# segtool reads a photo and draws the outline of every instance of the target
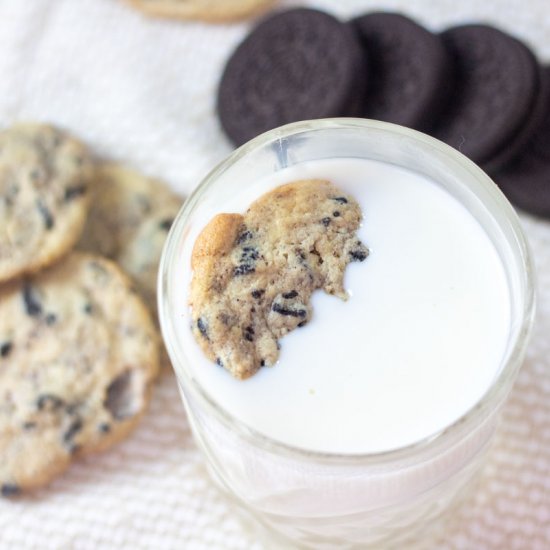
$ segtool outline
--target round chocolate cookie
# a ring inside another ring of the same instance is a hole
[[[229,60],[222,77],[218,94],[218,112],[223,129],[235,144],[239,145],[261,133],[287,123],[304,120],[340,116],[356,116],[360,114],[361,100],[365,87],[366,61],[358,39],[353,29],[325,13],[311,9],[299,8],[279,13],[261,22],[237,48]]]
[[[545,73],[543,69],[539,67],[538,84],[537,89],[531,110],[522,125],[496,155],[492,156],[488,161],[484,162],[482,166],[485,171],[492,175],[504,169],[520,155],[526,146],[537,131],[541,124],[546,112],[549,99],[548,94],[548,89],[550,85],[549,75]]]
[[[526,211],[539,216],[550,217],[550,66],[543,69],[543,94],[545,109],[540,118],[536,132],[518,158],[494,176],[496,182],[507,197],[513,204]]]
[[[451,88],[453,74],[452,61],[439,35],[435,35],[405,16],[394,13],[371,13],[352,20],[352,25],[356,30],[369,60],[370,78],[364,104],[363,117],[390,122],[417,129],[424,129],[432,126],[445,104]]]
[[[510,145],[529,119],[535,106],[540,85],[538,63],[531,51],[518,40],[494,28],[483,25],[465,25],[449,29],[442,34],[442,38],[453,57],[456,72],[455,87],[449,105],[431,134],[454,147],[486,169],[496,170],[514,156],[518,149]]]

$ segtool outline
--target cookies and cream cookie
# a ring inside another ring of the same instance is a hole
[[[369,252],[355,234],[361,222],[361,211],[357,202],[328,181],[320,180],[302,180],[278,187],[254,202],[245,214],[218,214],[204,229],[195,242],[192,258],[193,277],[190,294],[194,336],[208,357],[231,372],[236,378],[248,378],[262,366],[274,366],[279,354],[278,339],[290,331],[307,323],[311,316],[310,296],[316,288],[344,299],[348,298],[343,286],[344,271],[350,261],[363,261]]]
[[[80,253],[73,253],[62,261],[36,275],[0,287],[0,491],[3,497],[44,485],[63,471],[75,456],[105,449],[124,438],[137,423],[148,402],[151,383],[158,371],[158,336],[150,315],[125,274],[111,262],[98,256]]]
[[[51,126],[39,124],[18,124],[0,132],[0,283],[13,279],[24,274],[30,274],[52,263],[70,250],[81,233],[88,207],[90,182],[93,172],[92,162],[89,153],[83,145],[67,134]]]
[[[183,199],[174,193],[163,183],[158,180],[146,177],[128,168],[114,164],[104,164],[97,167],[93,188],[89,217],[77,248],[101,254],[116,261],[135,281],[138,289],[152,311],[156,313],[156,282],[158,266],[165,238],[172,222],[181,206]]]

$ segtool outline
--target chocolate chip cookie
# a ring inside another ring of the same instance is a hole
[[[259,23],[235,50],[228,61],[219,85],[217,105],[220,122],[225,132],[235,145],[240,145],[261,133],[279,126],[296,121],[341,116],[358,116],[362,113],[368,76],[368,60],[352,27],[341,22],[329,14],[313,9],[297,8],[277,13]]]
[[[278,187],[254,202],[245,214],[218,214],[203,230],[195,243],[192,256],[193,276],[190,295],[193,334],[208,357],[241,380],[252,375],[261,367],[274,365],[279,355],[279,339],[290,331],[307,323],[311,317],[310,296],[316,288],[347,300],[343,284],[344,271],[349,262],[365,260],[369,252],[355,235],[361,221],[360,207],[352,197],[325,180],[302,180]]]
[[[105,449],[124,438],[136,424],[148,402],[151,382],[158,372],[158,347],[157,332],[143,303],[135,293],[128,278],[111,262],[98,256],[72,252],[66,259],[34,276],[2,286],[0,292],[0,489],[3,497],[44,485],[63,471],[76,456]]]
[[[271,4],[275,0],[125,0],[131,5],[149,15],[163,17],[181,19],[195,19],[213,22],[222,22],[235,20],[247,17],[261,11]]]
[[[70,250],[79,236],[83,227],[89,203],[89,186],[93,171],[92,161],[86,147],[67,134],[51,126],[38,124],[19,124],[0,132],[0,283],[13,279],[24,274],[30,274],[52,263]]]
[[[113,164],[104,164],[97,168],[93,187],[92,202],[88,219],[77,248],[101,254],[116,261],[135,280],[137,288],[156,316],[156,281],[159,262],[165,238],[172,222],[180,208],[183,200],[160,181],[146,177],[125,167]]]

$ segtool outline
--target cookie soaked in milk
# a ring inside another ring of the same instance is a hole
[[[185,307],[191,276],[189,265],[193,239],[187,239],[178,275],[183,295],[179,332],[196,380],[222,409],[257,431],[287,444],[316,451],[339,453],[381,452],[405,446],[437,433],[458,419],[484,395],[501,368],[510,328],[510,296],[504,268],[492,242],[472,215],[453,197],[429,179],[397,167],[372,161],[353,159],[331,159],[297,165],[272,175],[215,210],[205,213],[204,226],[217,211],[244,212],[254,199],[280,184],[300,179],[325,178],[356,198],[365,218],[357,235],[372,251],[363,264],[349,264],[344,281],[351,298],[346,302],[317,291],[312,296],[313,316],[309,324],[283,337],[279,364],[262,370],[246,381],[235,380],[229,373],[207,360],[189,330],[190,314]]]

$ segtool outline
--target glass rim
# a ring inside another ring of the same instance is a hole
[[[421,453],[451,439],[454,434],[462,433],[494,402],[500,403],[507,395],[509,386],[513,381],[521,365],[534,318],[535,304],[534,273],[533,263],[529,247],[516,212],[497,186],[483,170],[457,150],[432,137],[417,131],[390,123],[360,118],[331,118],[296,122],[273,129],[258,136],[236,149],[206,175],[184,203],[173,223],[163,250],[158,273],[158,307],[162,336],[175,371],[178,384],[196,397],[229,429],[235,432],[253,445],[286,457],[330,463],[376,463],[402,460]],[[382,131],[421,142],[443,154],[467,171],[484,186],[503,212],[514,237],[521,257],[522,272],[525,284],[521,320],[515,335],[509,335],[514,339],[507,355],[503,359],[500,371],[482,397],[451,424],[439,431],[415,442],[390,450],[362,453],[336,453],[313,450],[288,444],[264,434],[238,419],[218,404],[198,382],[184,363],[188,362],[187,357],[180,357],[180,350],[176,348],[177,332],[170,314],[169,288],[176,257],[175,250],[181,238],[182,228],[201,196],[225,170],[255,150],[290,136],[317,130],[342,130],[346,129]]]

